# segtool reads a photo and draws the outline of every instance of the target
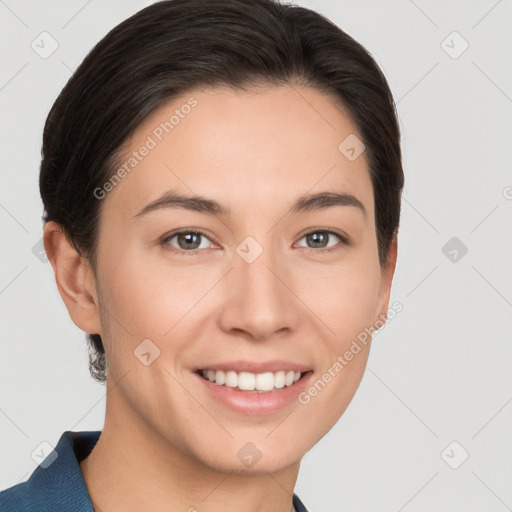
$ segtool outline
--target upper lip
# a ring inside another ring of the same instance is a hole
[[[253,373],[275,372],[283,370],[284,371],[291,371],[304,373],[312,369],[312,368],[303,364],[282,360],[272,360],[259,362],[243,360],[236,361],[228,361],[220,363],[205,363],[205,365],[197,367],[196,371],[203,370],[211,370],[215,371],[219,370],[224,371],[232,371],[239,372],[243,371]]]

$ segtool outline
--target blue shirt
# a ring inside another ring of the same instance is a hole
[[[101,431],[85,431],[79,432],[67,431],[62,434],[54,451],[48,454],[31,475],[28,480],[0,492],[0,512],[95,512],[78,463],[89,455],[99,438]],[[294,493],[293,502],[296,512],[308,512],[298,497]]]

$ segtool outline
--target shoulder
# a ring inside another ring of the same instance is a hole
[[[30,490],[28,482],[23,482],[0,492],[0,509],[3,512],[26,511],[35,510],[30,507]]]
[[[49,452],[26,481],[13,486],[0,492],[0,511],[5,512],[59,512],[63,511],[84,512],[93,512],[92,504],[79,466],[79,461],[86,457],[90,452],[99,438],[100,431],[78,432],[66,431],[61,436],[55,448]]]

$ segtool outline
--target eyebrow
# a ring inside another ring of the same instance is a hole
[[[231,210],[227,207],[222,205],[215,200],[198,195],[190,196],[185,195],[177,191],[172,190],[166,192],[159,198],[146,205],[134,218],[140,217],[150,212],[166,208],[175,208],[189,210],[209,215],[231,217]],[[366,210],[361,201],[351,194],[330,192],[320,192],[312,194],[306,194],[298,198],[289,211],[292,213],[300,213],[310,211],[317,211],[332,207],[343,206],[351,206],[357,208],[363,215],[366,219],[367,214]]]

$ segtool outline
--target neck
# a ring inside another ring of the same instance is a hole
[[[89,456],[79,463],[95,512],[131,512],[150,509],[155,512],[178,510],[190,512],[224,512],[229,509],[241,512],[292,512],[292,497],[299,469],[299,462],[277,472],[267,472],[251,475],[221,471],[205,464],[185,447],[176,446],[145,422],[124,402],[112,393],[108,393],[105,424],[97,444]]]

